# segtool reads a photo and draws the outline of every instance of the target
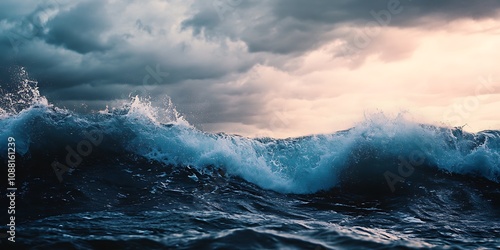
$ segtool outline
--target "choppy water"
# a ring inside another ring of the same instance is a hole
[[[16,243],[10,243],[5,234],[0,234],[2,248],[77,249],[268,249],[378,249],[405,248],[500,249],[500,131],[487,131],[471,134],[458,129],[419,124],[407,121],[403,117],[391,118],[376,114],[349,130],[330,134],[287,139],[259,138],[255,139],[231,135],[205,133],[191,126],[178,115],[170,104],[160,110],[136,98],[120,109],[91,114],[79,114],[53,107],[31,87],[30,91],[5,97],[0,116],[0,152],[8,152],[8,137],[15,138],[16,160]],[[7,209],[6,189],[2,188],[3,208]],[[3,224],[9,223],[5,210],[0,217]],[[2,187],[7,187],[7,178],[1,178]],[[7,153],[0,155],[6,167]]]

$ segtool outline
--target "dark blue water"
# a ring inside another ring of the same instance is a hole
[[[278,140],[270,138],[252,139],[233,135],[205,133],[191,126],[180,117],[171,106],[163,107],[163,113],[136,98],[120,109],[91,114],[80,114],[53,107],[39,96],[37,101],[3,110],[0,119],[0,149],[3,166],[7,166],[8,137],[15,138],[16,235],[14,243],[8,241],[7,226],[0,233],[1,249],[302,249],[494,249],[500,246],[500,131],[485,131],[474,134],[455,128],[438,127],[410,122],[401,117],[391,119],[381,115],[375,115],[349,130],[330,134]],[[0,219],[4,225],[9,224],[6,169],[1,179],[2,211]]]

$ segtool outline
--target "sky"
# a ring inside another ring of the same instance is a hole
[[[38,83],[41,92],[54,105],[84,112],[122,105],[131,95],[148,96],[156,106],[169,95],[179,112],[193,125],[205,131],[233,133],[248,136],[290,137],[333,132],[349,128],[373,114],[384,112],[389,118],[402,114],[418,122],[449,126],[462,126],[469,131],[500,129],[500,66],[500,0],[446,0],[380,0],[375,1],[345,0],[333,1],[307,0],[216,0],[200,1],[160,0],[145,1],[123,0],[51,0],[33,1],[1,0],[0,7],[0,83],[5,86],[12,82],[9,68],[22,65]]]

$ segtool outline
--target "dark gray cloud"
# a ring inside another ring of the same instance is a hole
[[[183,22],[183,27],[192,29],[194,35],[203,34],[208,40],[218,36],[240,39],[246,43],[250,52],[267,52],[283,54],[296,53],[302,53],[343,34],[333,34],[329,32],[335,27],[351,24],[365,25],[367,22],[380,20],[384,26],[402,26],[400,27],[423,25],[435,26],[437,22],[448,22],[456,19],[467,18],[479,19],[499,16],[500,2],[494,0],[478,1],[454,0],[441,1],[425,0],[421,1],[403,0],[373,1],[352,0],[344,1],[335,1],[313,0],[309,1],[295,0],[279,0],[277,1],[245,1],[233,11],[244,21],[240,22],[222,22],[215,12],[207,7],[207,3],[195,6],[198,12]],[[398,9],[397,14],[389,11],[391,9]],[[231,11],[225,11],[226,15],[231,16]],[[384,13],[390,13],[389,18]]]
[[[178,21],[159,16],[159,20],[150,21],[147,16],[119,16],[120,11],[127,7],[119,4],[92,0],[70,5],[58,4],[56,15],[38,24],[39,28],[35,31],[27,16],[2,20],[10,29],[2,30],[1,53],[6,56],[0,63],[3,65],[20,64],[27,67],[31,74],[37,78],[44,89],[50,90],[87,84],[94,86],[109,84],[119,84],[139,85],[143,83],[144,77],[150,73],[146,68],[155,68],[158,64],[165,73],[158,84],[171,84],[190,79],[208,79],[217,78],[231,73],[247,71],[256,61],[251,57],[236,57],[226,48],[224,43],[210,44],[184,37],[177,37],[179,31],[172,26]],[[34,6],[28,16],[32,16],[43,10],[41,6]]]
[[[106,11],[106,5],[103,6],[102,2],[93,1],[95,2],[84,2],[67,11],[63,11],[54,18],[50,20],[46,25],[50,28],[47,35],[44,37],[46,42],[49,44],[63,47],[81,54],[92,52],[104,52],[114,47],[120,39],[113,37],[109,39],[105,39],[102,37],[105,32],[113,26],[110,24],[111,18]]]
[[[76,2],[61,0],[52,0],[37,2],[7,0],[0,3],[0,66],[23,65],[38,80],[42,92],[54,103],[65,103],[75,107],[78,102],[88,101],[98,106],[109,100],[123,98],[124,94],[140,90],[145,83],[150,86],[148,93],[152,95],[164,94],[160,86],[169,86],[171,96],[178,104],[180,110],[193,115],[195,123],[205,123],[227,121],[251,123],[263,105],[257,96],[265,94],[262,90],[251,89],[251,86],[231,87],[226,91],[217,84],[236,79],[256,65],[265,64],[284,69],[297,57],[335,39],[348,40],[350,35],[337,29],[342,27],[361,26],[377,20],[375,13],[389,26],[406,27],[434,27],[453,20],[464,18],[480,19],[498,17],[500,2],[495,0],[473,1],[430,0],[372,1],[351,0],[339,1],[313,0],[307,1],[295,0],[258,1],[254,0],[173,1],[113,1],[85,0]],[[384,15],[390,8],[389,3],[402,11],[388,17]]]

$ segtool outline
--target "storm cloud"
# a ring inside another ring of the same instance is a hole
[[[475,1],[418,1],[400,0],[372,1],[350,0],[343,1],[297,0],[258,1],[254,0],[172,1],[78,1],[50,0],[31,2],[7,0],[0,3],[0,67],[5,68],[16,65],[26,67],[31,76],[38,80],[41,92],[57,105],[78,109],[83,102],[90,109],[100,109],[110,103],[126,99],[130,93],[146,94],[153,98],[168,95],[191,123],[211,131],[228,131],[246,134],[255,134],[269,126],[270,118],[275,125],[297,123],[305,117],[297,118],[303,108],[312,108],[320,102],[334,99],[338,102],[347,95],[346,88],[357,84],[358,89],[369,88],[366,80],[356,79],[347,73],[362,67],[375,55],[382,63],[404,61],[420,48],[428,32],[441,32],[457,28],[458,32],[473,32],[453,23],[460,22],[491,22],[499,16],[500,2],[495,0]],[[326,76],[313,75],[323,66],[328,64],[337,75],[331,78],[329,83],[317,88]],[[3,70],[0,83],[8,81],[7,70]],[[297,111],[295,118],[285,117],[290,110]],[[312,132],[327,130],[328,124]],[[282,134],[299,134],[304,132],[300,131]],[[304,103],[312,99],[316,104]]]

